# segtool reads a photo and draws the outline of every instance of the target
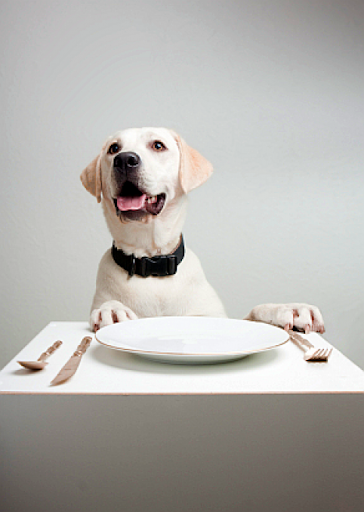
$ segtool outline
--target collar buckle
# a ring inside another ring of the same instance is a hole
[[[143,257],[139,259],[140,262],[137,274],[143,277],[156,276],[163,276],[174,275],[177,271],[177,257],[174,255],[163,255],[153,258]]]

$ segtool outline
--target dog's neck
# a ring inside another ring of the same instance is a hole
[[[174,200],[167,204],[162,212],[157,217],[148,216],[145,222],[133,221],[123,222],[114,215],[106,215],[108,226],[116,247],[123,250],[127,254],[133,254],[138,258],[145,256],[150,257],[171,254],[179,244],[183,225],[185,220],[187,207],[187,198],[185,195]],[[115,206],[103,199],[103,205],[104,209],[111,209]]]

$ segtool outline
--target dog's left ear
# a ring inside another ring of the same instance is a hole
[[[194,149],[187,145],[187,143],[177,134],[173,131],[180,153],[180,169],[179,171],[180,181],[183,191],[186,193],[203,184],[211,175],[213,171],[213,167],[212,164]]]
[[[101,194],[102,190],[101,181],[101,155],[99,155],[82,171],[80,178],[82,183],[88,192],[89,192],[97,198],[98,203],[101,202]]]

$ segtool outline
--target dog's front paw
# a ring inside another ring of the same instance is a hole
[[[252,310],[246,318],[248,320],[258,321],[275,325],[283,328],[288,331],[295,328],[306,333],[306,334],[312,331],[321,333],[321,334],[325,332],[323,317],[319,309],[315,306],[297,303],[291,304],[265,304],[257,306]]]
[[[96,331],[101,328],[114,323],[137,319],[137,315],[129,308],[124,305],[120,302],[115,300],[111,300],[104,303],[99,308],[95,309],[91,312],[90,324],[93,331],[97,332]]]

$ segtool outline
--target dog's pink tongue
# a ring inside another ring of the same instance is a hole
[[[140,196],[129,197],[125,197],[119,196],[117,199],[117,206],[120,211],[137,210],[138,210],[144,207],[145,202],[146,198],[146,194],[144,194]]]

